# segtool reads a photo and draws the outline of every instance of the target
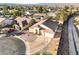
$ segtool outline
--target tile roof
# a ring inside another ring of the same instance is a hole
[[[46,29],[42,31],[49,33],[53,33],[54,32],[50,29]]]

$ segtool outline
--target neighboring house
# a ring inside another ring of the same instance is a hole
[[[0,10],[0,13],[3,13],[3,10]]]
[[[53,38],[55,32],[58,27],[58,22],[57,22],[50,20],[41,20],[41,21],[35,24],[29,28],[29,32],[33,32],[31,33],[42,35],[46,37]]]
[[[40,22],[38,21],[45,19],[46,15],[45,13],[37,13],[33,14],[33,20],[34,18],[36,22]]]
[[[58,19],[59,24],[63,24],[64,22],[65,21],[59,20]]]
[[[79,31],[79,25],[76,25],[76,26],[78,29]]]
[[[14,9],[8,9],[9,12],[12,13],[19,10]]]
[[[13,10],[8,9],[8,11],[11,13],[15,11]]]
[[[44,19],[46,17],[40,16],[33,16],[33,20],[34,18],[36,22],[38,22]]]
[[[79,16],[75,17],[75,19],[73,20],[79,21]]]
[[[24,26],[28,25],[30,22],[32,20],[25,17],[17,17],[15,20],[17,25],[19,26],[22,31],[24,27]]]
[[[5,27],[13,25],[15,21],[12,19],[8,19],[4,20],[0,23],[1,27]]]
[[[0,26],[3,27],[12,25],[14,22],[14,20],[12,19],[7,19],[4,17],[0,17]]]
[[[28,11],[26,11],[25,13],[26,17],[27,15],[31,16],[33,14]]]
[[[54,18],[57,16],[56,13],[50,12],[46,15],[51,16]]]
[[[25,15],[27,16],[28,14],[30,16],[38,12],[37,10],[27,10],[29,11],[25,11]]]
[[[7,26],[14,24],[14,20],[12,19],[7,19],[5,20],[4,21],[4,25]]]
[[[44,13],[36,13],[32,15],[35,16],[43,16],[43,17],[47,15]]]
[[[0,23],[4,20],[6,19],[1,17],[0,18]]]
[[[76,12],[77,10],[75,7],[73,10],[72,8],[72,13]]]
[[[54,19],[56,17],[59,12],[60,14],[60,11],[52,11],[46,14],[49,16],[52,16]]]

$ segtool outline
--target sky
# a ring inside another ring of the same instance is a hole
[[[28,4],[31,3],[29,4],[41,3],[79,3],[79,1],[77,0],[0,0],[0,3],[17,3],[24,4]]]

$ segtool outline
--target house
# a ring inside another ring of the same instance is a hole
[[[52,16],[54,18],[57,16],[56,13],[52,12],[47,13],[48,16]]]
[[[79,21],[79,16],[76,16],[74,20]]]
[[[0,13],[3,13],[3,10],[0,10]]]
[[[36,13],[32,16],[46,16],[46,14],[44,13]]]
[[[31,15],[31,13],[27,11],[26,13],[25,11],[25,15]]]
[[[79,25],[76,25],[76,26],[78,29],[79,31]]]
[[[59,24],[63,24],[64,22],[65,21],[59,20],[58,19]]]
[[[19,26],[22,31],[23,29],[23,27],[29,24],[31,20],[32,19],[29,19],[25,17],[17,17],[15,20],[17,25]]]
[[[39,29],[40,29],[39,25],[43,23],[43,22],[47,20],[41,20],[41,21],[35,24],[29,28],[29,32],[31,32],[35,34],[35,33],[38,34],[39,34]]]
[[[0,17],[0,18],[0,23],[4,20],[6,19],[2,17]]]
[[[77,8],[73,8],[75,9],[72,9],[72,13],[77,12]]]
[[[54,34],[57,29],[58,25],[58,22],[50,20],[41,20],[41,21],[35,24],[29,28],[29,32],[33,32],[31,33],[42,35],[46,37],[53,38]]]
[[[7,20],[3,20],[0,24],[1,27],[10,27],[16,22],[12,19],[5,19]]]
[[[33,20],[34,18],[36,22],[40,22],[39,21],[44,19],[45,17],[46,19],[46,14],[44,13],[37,13],[33,14]]]
[[[33,16],[33,20],[34,18],[36,22],[38,22],[44,19],[46,17],[40,16]]]
[[[38,12],[36,11],[38,10],[27,10],[29,11],[25,11],[25,15],[28,16],[26,15],[30,16]]]

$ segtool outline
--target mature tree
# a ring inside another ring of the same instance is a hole
[[[8,7],[9,6],[5,5],[3,7],[3,12],[4,16],[5,14],[9,14]]]
[[[38,7],[38,12],[41,13],[43,12],[43,7],[39,6],[41,7]]]

